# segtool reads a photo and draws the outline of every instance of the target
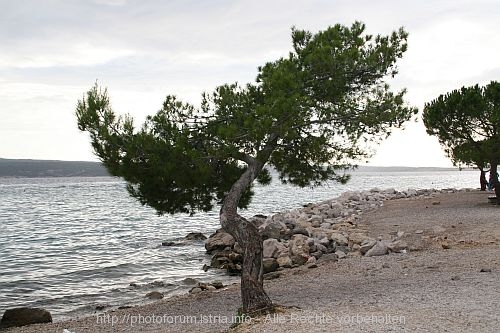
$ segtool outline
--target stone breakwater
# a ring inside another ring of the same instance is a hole
[[[446,189],[440,190],[430,189],[397,191],[393,189],[382,190],[375,188],[368,191],[354,191],[346,192],[336,198],[269,216],[256,215],[248,220],[257,225],[263,240],[263,266],[268,278],[277,277],[275,271],[306,265],[311,268],[316,267],[317,260],[337,260],[352,256],[379,256],[391,253],[406,253],[410,247],[403,239],[404,232],[396,232],[391,239],[374,238],[367,235],[368,231],[358,223],[363,214],[377,209],[383,205],[385,201],[398,199],[415,200],[432,197],[440,193],[450,193],[469,190]],[[243,258],[243,251],[233,237],[220,228],[206,240],[205,247],[208,253],[213,254],[210,266],[203,269],[215,268],[226,269],[229,274],[236,275],[241,273],[241,265]],[[438,200],[431,204],[439,204]]]

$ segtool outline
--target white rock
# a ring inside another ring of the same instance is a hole
[[[331,223],[327,223],[325,222],[321,224],[320,227],[320,228],[327,229],[331,228]]]
[[[338,204],[337,204],[328,210],[326,212],[328,218],[336,218],[340,216],[341,216],[342,210],[342,206]]]
[[[413,197],[418,195],[417,191],[414,189],[409,189],[404,192],[407,197]]]
[[[372,247],[374,247],[377,242],[378,241],[376,241],[372,239],[366,239],[360,244],[360,248],[359,251],[363,254],[367,253]]]
[[[324,219],[324,224],[326,224],[326,223],[330,224],[330,226],[339,222],[339,219],[337,218],[333,219],[335,218],[328,218]]]
[[[292,264],[292,259],[288,256],[281,256],[276,259],[279,266],[280,267],[286,268],[290,268],[291,267],[293,263]]]
[[[330,243],[330,241],[326,236],[318,240],[318,242],[319,244],[324,246],[327,247]]]
[[[306,263],[307,265],[316,263],[316,258],[313,256],[309,258]]]
[[[338,259],[342,259],[346,258],[347,255],[342,251],[339,250],[334,253],[337,255]]]
[[[293,235],[289,243],[289,251],[291,255],[304,255],[304,254],[308,255],[309,252],[308,237],[301,234],[295,234],[297,235]]]
[[[279,253],[282,252],[286,252],[286,247],[280,242],[277,239],[272,238],[264,240],[263,245],[263,257],[266,258],[277,258]]]
[[[379,241],[369,250],[365,253],[365,256],[368,257],[375,256],[379,256],[384,255],[388,253],[388,248],[386,243],[381,241]]]
[[[330,235],[330,239],[334,241],[339,245],[347,245],[348,243],[348,239],[343,235],[339,233],[335,232]]]
[[[316,244],[316,247],[317,251],[321,251],[323,253],[327,253],[328,250],[327,247],[321,244]]]
[[[396,241],[389,243],[387,246],[388,249],[393,252],[401,253],[407,249],[408,247],[407,243],[405,241],[401,240],[396,240]]]
[[[326,203],[319,205],[318,208],[319,210],[324,212],[325,211],[329,210],[330,209],[330,205]]]
[[[313,223],[319,223],[318,226],[323,222],[323,217],[320,215],[313,215],[309,218],[308,222]]]

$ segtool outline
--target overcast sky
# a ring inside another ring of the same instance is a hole
[[[400,73],[393,83],[395,90],[406,86],[408,103],[422,110],[424,103],[463,85],[483,84],[500,79],[500,0],[445,0],[441,1],[367,0],[251,1],[203,0],[0,0],[0,157],[73,160],[95,160],[86,134],[78,131],[74,112],[77,101],[96,81],[109,88],[113,109],[119,113],[130,113],[139,121],[158,110],[166,94],[174,94],[186,101],[199,103],[201,91],[210,91],[217,85],[236,81],[244,83],[254,80],[258,66],[286,55],[291,50],[290,31],[292,26],[316,32],[336,23],[349,24],[356,20],[366,23],[368,33],[385,34],[402,26],[410,33],[408,50],[399,64]],[[426,135],[424,125],[420,122],[407,124],[405,131],[397,131],[377,149],[377,154],[370,161],[371,165],[434,166],[451,166],[436,139]]]

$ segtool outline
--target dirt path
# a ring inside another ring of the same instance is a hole
[[[348,257],[337,262],[319,261],[317,268],[309,269],[304,266],[285,271],[279,279],[266,281],[266,288],[274,302],[289,307],[272,316],[255,319],[236,328],[235,332],[465,332],[500,332],[500,207],[486,204],[487,194],[479,192],[442,194],[434,198],[389,201],[379,210],[366,214],[360,221],[360,227],[366,228],[373,237],[404,232],[403,238],[412,248],[407,254],[394,254],[378,257]],[[219,332],[227,330],[240,302],[238,284],[218,292],[182,296],[145,306],[109,312],[109,317],[90,317],[66,322],[13,329],[6,332],[62,332],[65,328],[72,332]],[[132,320],[140,321],[140,316],[157,322],[130,325]],[[187,320],[193,323],[178,323]]]

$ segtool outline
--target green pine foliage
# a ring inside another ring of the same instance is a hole
[[[483,168],[489,163],[497,164],[500,160],[500,82],[493,81],[484,87],[478,85],[462,88],[440,96],[424,106],[423,118],[428,134],[437,136],[445,151],[456,165],[462,164],[476,166]]]
[[[259,67],[255,82],[244,85],[228,84],[217,87],[213,92],[204,94],[200,107],[181,102],[175,96],[167,96],[162,108],[139,128],[135,128],[131,118],[117,116],[111,108],[107,90],[94,85],[78,103],[76,112],[79,129],[89,133],[94,151],[111,173],[126,180],[130,194],[145,204],[155,208],[159,214],[212,210],[215,204],[220,204],[232,186],[252,162],[258,161],[276,169],[281,181],[300,186],[315,186],[328,180],[347,181],[346,171],[354,161],[366,158],[371,154],[366,143],[379,142],[387,137],[394,127],[399,127],[417,113],[416,109],[406,105],[403,98],[406,91],[392,92],[386,80],[397,74],[396,62],[407,49],[407,34],[402,28],[387,36],[374,36],[366,34],[364,24],[357,22],[349,27],[338,24],[316,34],[292,28],[293,49],[288,56]],[[270,184],[271,174],[264,168],[255,178],[262,184]],[[250,187],[239,202],[239,207],[247,207],[253,194]]]

